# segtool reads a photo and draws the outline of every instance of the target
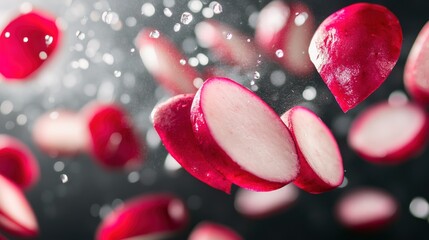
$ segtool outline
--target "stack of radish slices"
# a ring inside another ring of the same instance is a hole
[[[280,118],[266,103],[255,94],[246,88],[232,80],[225,78],[209,78],[202,86],[195,95],[178,95],[155,107],[152,114],[154,126],[166,148],[170,153],[182,166],[186,170],[195,177],[213,187],[228,193],[232,184],[254,191],[269,191],[281,188],[291,182],[295,182],[297,186],[311,193],[318,193],[330,190],[340,185],[343,179],[343,170],[342,159],[336,142],[329,130],[315,114],[302,107],[295,107]]]

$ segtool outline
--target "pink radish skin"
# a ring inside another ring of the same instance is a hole
[[[164,239],[168,236],[172,236],[182,230],[187,226],[189,219],[189,215],[184,203],[180,199],[169,194],[148,194],[127,201],[122,205],[114,210],[104,218],[102,222],[99,226],[96,233],[96,240],[140,239],[142,240],[159,239]]]
[[[206,152],[202,151],[197,140],[194,135],[190,117],[190,111],[194,94],[187,94],[183,95],[178,95],[155,107],[152,113],[153,125],[167,150],[180,165],[193,176],[212,187],[230,194],[231,187],[231,183],[207,161],[208,157]]]
[[[428,117],[423,108],[413,103],[397,104],[391,104],[387,102],[381,102],[368,108],[357,117],[352,124],[349,132],[348,139],[349,146],[353,149],[363,158],[373,163],[384,164],[397,164],[407,160],[420,153],[427,141],[427,133],[429,129],[429,124]]]
[[[416,101],[425,105],[429,105],[429,22],[424,25],[424,26],[418,35],[412,47],[407,60],[404,71],[404,84],[408,92]]]
[[[35,237],[39,234],[39,230],[37,220],[35,216],[31,207],[25,197],[24,193],[12,182],[6,178],[0,175],[0,228],[11,235],[19,237],[29,237],[27,238]]]
[[[307,6],[299,2],[287,4],[282,1],[273,1],[262,9],[259,15],[255,35],[255,40],[264,51],[273,59],[282,65],[288,71],[295,75],[304,77],[310,75],[315,70],[314,66],[311,62],[308,53],[308,48],[316,27],[314,17]],[[276,55],[277,50],[282,50],[283,55]]]
[[[239,240],[243,240],[243,239],[240,235],[230,228],[223,225],[206,221],[208,222],[203,222],[199,224],[194,228],[189,237],[188,240]]]
[[[297,155],[293,140],[288,130],[279,117],[265,102],[252,92],[238,83],[226,78],[210,78],[200,88],[194,98],[191,109],[191,117],[194,133],[201,145],[203,150],[207,153],[208,161],[230,181],[241,187],[257,191],[269,191],[282,187],[296,178],[299,170]]]
[[[315,194],[325,192],[333,189],[341,185],[344,177],[343,161],[335,138],[329,129],[318,116],[309,110],[300,106],[296,106],[286,112],[281,117],[289,129],[296,144],[300,165],[300,173],[294,183],[298,187],[308,192]]]
[[[331,15],[323,21],[314,34],[309,47],[310,58],[323,80],[331,91],[342,110],[346,112],[354,107],[364,100],[384,82],[394,67],[399,57],[402,45],[402,30],[399,22],[395,15],[383,6],[369,3],[357,3],[344,8]]]
[[[181,64],[180,61],[187,59],[176,47],[169,39],[157,30],[148,28],[141,31],[136,40],[136,44],[139,50],[142,61],[149,73],[165,88],[173,94],[194,93],[197,91],[196,82],[200,78],[200,74],[194,68],[187,64]],[[161,35],[156,38],[156,31]]]

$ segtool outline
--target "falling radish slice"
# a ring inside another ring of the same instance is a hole
[[[189,93],[195,93],[197,90],[196,83],[201,79],[199,73],[192,67],[186,63],[186,57],[182,55],[182,54],[170,40],[157,30],[153,29],[144,29],[139,34],[136,40],[136,44],[139,50],[142,61],[148,71],[160,84],[174,94]]]
[[[424,104],[429,104],[429,22],[425,24],[425,25],[420,32],[415,41],[413,47],[412,47],[407,60],[404,71],[404,83],[407,90],[413,97],[415,100]]]
[[[337,202],[336,209],[336,215],[340,223],[346,227],[352,230],[365,232],[379,230],[385,227],[393,221],[397,215],[398,209],[398,204],[392,196],[386,192],[372,188],[360,188],[347,193]]]
[[[315,19],[307,6],[299,2],[287,4],[282,1],[272,1],[262,9],[259,15],[255,35],[255,40],[264,51],[273,59],[283,65],[285,69],[298,76],[306,76],[310,74],[314,71],[314,67],[310,60],[308,53],[308,49],[310,42],[315,30]]]
[[[122,205],[114,210],[104,218],[102,222],[99,226],[96,235],[97,240],[139,239],[141,240],[158,239],[164,239],[168,236],[170,237],[182,230],[188,225],[188,211],[181,199],[168,194],[148,194],[127,201]]]
[[[256,219],[265,218],[281,213],[284,210],[290,207],[297,199],[299,195],[299,191],[293,184],[288,184],[282,188],[275,190],[267,192],[256,192],[244,189],[239,189],[236,194],[235,199],[235,208],[238,212],[247,217]]]
[[[197,24],[195,28],[195,33],[198,41],[201,46],[212,50],[219,60],[232,65],[237,65],[245,69],[250,69],[255,68],[258,64],[258,59],[259,55],[254,44],[250,39],[250,38],[244,35],[236,29],[221,23],[214,20],[204,21]]]
[[[229,193],[231,188],[231,182],[225,179],[224,175],[217,171],[206,159],[208,159],[207,154],[200,147],[198,142],[193,133],[190,117],[190,111],[194,95],[178,95],[155,107],[152,113],[153,123],[154,127],[158,133],[164,145],[169,152],[180,164],[185,170],[198,179],[216,189]]]
[[[257,191],[267,191],[277,189],[292,181],[297,177],[299,169],[297,155],[293,140],[288,130],[279,117],[265,102],[252,92],[238,83],[226,78],[211,78],[205,82],[195,95],[191,109],[191,120],[193,125],[194,133],[207,157],[208,161],[230,181],[241,187]]]
[[[295,142],[297,147],[300,165],[300,173],[294,183],[296,185],[307,192],[314,193],[319,193],[334,189],[342,183],[344,176],[343,164],[341,155],[336,140],[329,129],[322,121],[319,117],[309,110],[300,106],[296,106],[286,112],[281,117],[289,129]]]
[[[429,126],[429,122],[425,111],[419,106],[412,103],[398,104],[393,104],[386,102],[382,102],[368,108],[355,119],[351,126],[348,137],[348,142],[351,148],[355,150],[360,156],[369,161],[375,163],[391,164],[398,163],[409,159],[419,153],[425,145]]]
[[[28,77],[43,65],[49,59],[56,49],[60,40],[61,34],[55,22],[55,18],[42,12],[33,11],[29,13],[21,15],[11,21],[2,31],[0,37],[0,72],[5,78],[9,79],[22,80]]]
[[[0,228],[12,235],[20,237],[34,237],[38,235],[39,231],[37,220],[35,216],[31,207],[25,197],[22,191],[13,183],[1,175],[0,176]]]
[[[202,222],[195,227],[191,233],[188,239],[189,240],[241,240],[243,239],[240,235],[230,228],[223,225],[211,222]]]
[[[25,189],[32,187],[39,179],[40,172],[38,163],[35,157],[29,148],[23,143],[19,140],[11,136],[1,134],[0,137],[0,175],[1,175],[7,178],[19,187]]]
[[[357,3],[344,8],[331,15],[323,21],[314,34],[309,47],[310,58],[322,78],[334,96],[344,113],[353,108],[364,100],[382,84],[391,72],[399,57],[402,44],[402,32],[400,24],[395,15],[383,6],[369,3]]]

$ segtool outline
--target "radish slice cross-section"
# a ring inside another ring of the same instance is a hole
[[[226,226],[217,223],[209,222],[204,222],[200,223],[194,228],[189,237],[188,240],[241,240],[243,239],[240,235],[230,228]]]

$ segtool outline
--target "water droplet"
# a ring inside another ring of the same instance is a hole
[[[233,37],[232,33],[226,33],[226,35],[225,35],[227,40],[233,39],[231,38]]]
[[[202,53],[198,53],[197,56],[197,58],[200,64],[204,66],[208,64],[209,63],[209,59],[206,55]]]
[[[105,53],[104,55],[103,53],[102,59],[106,64],[111,65],[114,63],[114,59],[113,55],[112,55],[109,53]]]
[[[316,88],[315,88],[312,86],[307,86],[303,92],[302,95],[304,99],[310,101],[315,99],[317,95],[317,93]]]
[[[84,40],[86,36],[85,33],[81,32],[82,31],[77,31],[76,33],[76,37],[80,40]]]
[[[153,16],[155,13],[155,6],[154,8],[153,4],[149,3],[145,3],[144,5],[143,3],[141,10],[141,14],[146,16],[149,17]]]
[[[136,171],[133,171],[129,173],[127,179],[128,177],[128,181],[131,183],[135,183],[139,181],[140,179],[140,173]]]
[[[175,6],[175,0],[163,0],[163,5],[166,7],[170,8]]]
[[[277,87],[279,87],[285,84],[286,80],[286,76],[285,73],[279,70],[276,70],[271,73],[270,78],[271,84]]]
[[[2,102],[0,106],[0,111],[3,115],[7,115],[11,113],[13,111],[14,107],[13,103],[10,101],[8,100],[6,100]]]
[[[42,51],[39,53],[39,58],[42,60],[46,60],[48,56],[46,52]]]
[[[10,32],[5,32],[5,36],[4,34],[5,38],[9,38],[10,36]]]
[[[182,15],[180,20],[181,22],[182,23],[186,25],[187,25],[192,22],[193,18],[193,15],[192,14],[188,12],[184,12]]]
[[[21,126],[26,124],[27,122],[27,116],[23,114],[21,114],[17,116],[16,120],[17,124]]]
[[[188,62],[190,66],[194,67],[198,66],[199,62],[197,58],[193,57],[192,57],[190,58],[189,58]]]
[[[211,2],[209,6],[210,6],[210,7],[213,11],[215,14],[219,14],[223,12],[222,5],[216,1],[212,1],[214,2]]]
[[[211,8],[207,8],[207,7],[202,10],[202,15],[206,18],[212,18],[214,14],[213,10]]]
[[[409,206],[409,209],[411,213],[414,217],[424,219],[428,217],[429,215],[429,205],[426,199],[425,199],[421,197],[415,197],[411,202]]]
[[[306,21],[308,17],[308,14],[306,12],[302,12],[302,13],[297,14],[294,20],[295,25],[300,26],[302,26]]]
[[[104,23],[111,25],[109,24],[114,24],[118,22],[119,20],[119,15],[118,17],[117,13],[110,11],[105,11],[104,13],[103,11],[101,18],[103,22],[106,22]]]
[[[186,60],[184,59],[180,59],[180,61],[179,61],[181,65],[185,65],[186,64]]]
[[[60,177],[61,182],[63,183],[67,183],[68,181],[69,180],[67,175],[65,174],[61,174]]]
[[[53,39],[53,37],[49,35],[46,35],[45,38],[45,43],[48,47],[51,43],[52,45]]]
[[[169,8],[164,8],[164,12],[163,10],[165,16],[170,17],[171,17],[173,13],[172,12]]]
[[[158,30],[154,30],[150,32],[149,37],[151,38],[155,38],[156,39],[160,37],[160,32]]]
[[[115,70],[114,72],[114,76],[118,78],[121,77],[122,73],[121,71]]]
[[[180,31],[181,27],[181,24],[177,23],[176,23],[173,28],[175,32],[176,32]]]
[[[260,73],[257,71],[256,70],[253,74],[253,78],[257,80],[258,79],[260,79]]]
[[[29,37],[24,37],[23,40],[23,42],[27,43],[29,39],[27,38]]]
[[[125,22],[128,27],[134,27],[137,23],[137,22],[136,18],[132,17],[127,17],[129,18],[126,18]]]
[[[54,163],[53,167],[55,172],[60,172],[64,170],[65,166],[64,162],[60,161],[58,161]]]
[[[284,55],[284,54],[283,50],[279,49],[278,50],[277,49],[275,53],[278,58],[282,58]]]
[[[200,12],[203,6],[203,3],[199,0],[192,0],[188,2],[188,7],[192,12],[196,13]]]

